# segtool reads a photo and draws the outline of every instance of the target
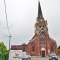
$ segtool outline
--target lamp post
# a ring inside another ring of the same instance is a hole
[[[9,36],[9,60],[10,60],[10,49],[11,37],[12,37],[10,33]]]
[[[11,38],[12,37],[10,33],[9,38],[9,50],[10,52],[10,48]]]

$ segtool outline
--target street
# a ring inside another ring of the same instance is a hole
[[[47,57],[42,57],[44,58],[38,57],[32,57],[31,60],[49,60],[49,58]],[[57,59],[60,60],[60,58]]]
[[[31,60],[49,60],[49,58],[42,58],[40,57],[36,58],[38,57],[34,58],[32,56]]]
[[[24,60],[49,60],[49,58],[47,57],[33,57],[30,59],[21,59]],[[57,59],[60,60],[60,58]],[[15,59],[13,60],[18,60],[16,59]],[[20,60],[20,59],[19,58],[19,60]]]

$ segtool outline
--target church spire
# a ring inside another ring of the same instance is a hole
[[[43,18],[42,12],[39,0],[38,3],[38,19],[41,18]]]

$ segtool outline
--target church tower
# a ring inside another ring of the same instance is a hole
[[[38,15],[37,20],[35,24],[35,34],[37,34],[43,31],[43,32],[48,33],[47,22],[48,21],[45,21],[43,16],[40,4],[39,0],[38,3]]]

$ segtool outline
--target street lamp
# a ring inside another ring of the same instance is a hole
[[[10,33],[9,36],[9,60],[10,60],[10,49],[11,37],[12,37]]]
[[[9,38],[9,50],[10,52],[10,48],[11,38],[12,37],[10,33]]]

